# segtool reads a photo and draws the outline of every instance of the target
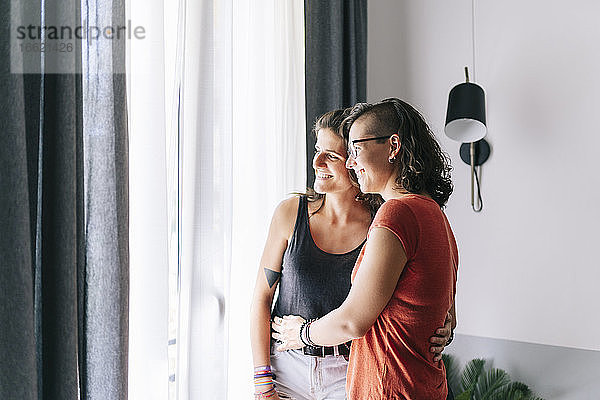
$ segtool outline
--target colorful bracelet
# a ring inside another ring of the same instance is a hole
[[[273,380],[274,375],[269,365],[264,365],[266,366],[254,367],[254,374],[255,398],[268,398],[274,396],[275,392],[275,384]]]
[[[258,399],[269,398],[275,395],[276,391],[274,385],[271,389],[265,392],[259,394],[258,397],[259,395]]]

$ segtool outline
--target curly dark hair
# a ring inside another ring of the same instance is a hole
[[[342,134],[347,142],[350,128],[355,121],[363,116],[371,119],[367,121],[371,135],[382,136],[392,133],[397,133],[400,138],[401,146],[395,162],[397,173],[396,183],[398,188],[411,193],[426,193],[436,201],[441,208],[445,206],[453,190],[453,186],[450,175],[452,169],[448,155],[442,150],[433,133],[420,113],[409,104],[396,98],[388,98],[374,104],[359,103],[354,106],[342,124]]]
[[[347,146],[347,140],[341,132],[341,128],[342,124],[349,115],[351,108],[344,109],[338,109],[330,111],[317,118],[312,128],[312,132],[316,137],[320,129],[328,129],[344,141],[344,146]],[[365,194],[361,192],[356,196],[356,200],[361,202],[368,208],[372,215],[374,215],[383,202],[383,198],[377,194]],[[309,201],[316,201],[325,197],[325,194],[316,193],[313,188],[307,188],[306,193],[304,193]],[[349,170],[350,177],[353,184],[357,187],[359,187],[357,178],[353,170]],[[319,208],[313,214],[319,211],[325,202],[323,202]]]

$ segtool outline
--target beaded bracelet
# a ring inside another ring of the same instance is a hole
[[[302,343],[306,346],[318,347],[310,338],[309,331],[310,325],[318,319],[309,319],[311,320],[307,320],[301,325],[300,332],[300,339]]]
[[[310,321],[306,320],[301,325],[299,334],[301,342],[305,345],[303,346],[309,346],[309,344],[307,341],[305,337],[306,333],[305,332],[306,327],[309,322]]]
[[[445,345],[446,346],[450,345],[454,338],[454,330],[451,330],[451,333]]]
[[[311,324],[317,320],[318,319],[311,319],[307,324],[305,328],[306,336],[306,340],[309,344],[309,345],[314,347],[318,347],[318,345],[313,342],[310,338],[310,334],[309,331]]]

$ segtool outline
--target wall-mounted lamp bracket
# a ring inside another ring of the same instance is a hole
[[[488,142],[484,138],[474,142],[475,157],[474,155],[474,165],[479,166],[486,162],[490,155],[490,147]],[[463,143],[460,147],[460,157],[466,164],[470,165],[470,143]]]

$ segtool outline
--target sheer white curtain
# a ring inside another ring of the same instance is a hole
[[[177,372],[178,400],[225,398],[227,341],[225,330],[225,293],[229,275],[231,247],[232,159],[231,150],[232,130],[231,29],[232,0],[212,1],[186,1],[183,55],[184,59],[181,112],[182,127],[180,152],[181,158],[181,227],[180,314],[178,332],[178,367]]]
[[[304,15],[303,0],[280,1],[264,0],[245,2],[230,0],[205,0],[168,2],[164,0],[128,0],[128,17],[134,26],[145,27],[146,39],[129,42],[128,82],[130,135],[131,259],[129,398],[136,399],[179,399],[246,399],[253,391],[248,312],[254,280],[271,215],[277,203],[292,191],[303,191],[305,183]],[[173,334],[167,332],[169,261],[178,273],[179,295],[177,307],[171,304],[171,317],[178,316],[176,337],[177,357],[175,376],[167,361],[167,342],[173,348]],[[175,382],[175,391],[169,390],[168,381]]]
[[[169,157],[168,144],[174,133],[170,127],[175,63],[172,50],[176,44],[176,28],[177,16],[164,11],[178,8],[171,3],[166,9],[166,0],[127,0],[127,17],[133,27],[144,27],[145,39],[129,40],[127,44],[127,86],[129,119],[130,225],[130,295],[129,386],[129,399],[164,400],[169,396],[169,371],[167,345],[169,341],[168,328],[169,239],[177,229],[169,224],[169,211],[175,207],[169,205],[169,180],[174,174],[168,174],[170,165],[178,166]]]
[[[256,272],[271,214],[276,204],[290,192],[304,189],[305,179],[304,66],[303,0],[283,1],[265,0],[249,2],[201,0],[187,3],[186,8],[183,85],[181,158],[182,162],[181,201],[181,273],[180,316],[178,337],[179,355],[177,377],[179,399],[245,399],[253,393],[249,336],[249,305]]]
[[[233,186],[234,190],[231,281],[230,310],[229,399],[244,399],[253,391],[251,355],[249,336],[249,305],[259,261],[264,245],[271,216],[275,206],[292,191],[303,191],[306,185],[304,66],[304,0],[280,1],[239,2],[234,11],[234,107]]]

